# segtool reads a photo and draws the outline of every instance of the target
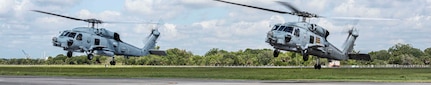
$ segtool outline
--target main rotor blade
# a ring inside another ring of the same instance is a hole
[[[151,22],[141,21],[143,22],[139,21],[105,21],[102,23],[110,23],[123,24],[159,24],[157,23]]]
[[[301,11],[297,9],[297,8],[290,4],[286,2],[278,1],[277,0],[278,3],[284,6],[285,6],[290,9],[295,13],[297,13],[301,12]]]
[[[349,20],[379,20],[388,21],[395,20],[399,20],[399,19],[385,18],[369,18],[355,17],[326,17],[324,18],[334,19]]]
[[[51,15],[57,16],[70,19],[74,20],[83,21],[85,20],[83,19],[81,19],[67,16],[56,14],[42,11],[38,10],[30,10],[32,11],[46,14]]]
[[[269,9],[265,8],[258,7],[247,5],[235,3],[221,0],[214,0],[217,1],[230,4],[242,6],[253,8],[267,11],[279,13],[284,14],[289,14],[293,15],[293,13],[289,12],[282,11]]]
[[[102,23],[109,23],[122,24],[152,24],[154,23],[145,22],[141,22],[135,21],[137,22],[133,21],[105,21]]]

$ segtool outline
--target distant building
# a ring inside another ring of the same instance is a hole
[[[331,60],[333,61],[329,62],[329,67],[340,67],[340,61],[335,60]]]

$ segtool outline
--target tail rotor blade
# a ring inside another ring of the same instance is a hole
[[[157,29],[161,27],[161,26],[165,24],[164,23],[160,18],[157,23],[155,28]]]

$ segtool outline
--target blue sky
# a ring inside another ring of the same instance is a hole
[[[188,50],[195,54],[202,55],[212,48],[217,48],[232,51],[249,48],[273,48],[263,41],[265,41],[266,32],[268,31],[271,24],[289,22],[296,22],[299,17],[274,13],[243,7],[217,2],[210,0],[103,0],[0,0],[0,49],[0,58],[24,58],[24,54],[20,50],[24,50],[33,58],[43,58],[43,53],[49,56],[67,53],[60,48],[52,46],[51,42],[51,38],[58,35],[59,31],[71,29],[77,27],[87,26],[85,22],[80,22],[37,13],[28,10],[41,10],[71,16],[82,18],[96,18],[109,21],[145,21],[152,20],[157,21],[160,17],[165,22],[164,27],[160,29],[161,35],[158,44],[163,49],[176,48]],[[397,43],[411,44],[413,46],[422,50],[431,46],[431,36],[429,36],[431,24],[431,0],[320,0],[281,0],[292,4],[302,10],[330,17],[358,17],[381,18],[389,18],[400,19],[395,21],[374,21],[360,20],[358,25],[355,27],[359,29],[359,37],[356,43],[355,49],[362,52],[366,52],[387,49]],[[104,24],[99,26],[120,33],[122,40],[138,47],[143,47],[143,39],[150,33],[148,25],[140,24]],[[337,46],[341,46],[347,35],[342,32],[352,26],[352,21],[346,20],[316,19],[311,19],[311,22],[322,26],[330,31],[329,41]],[[229,1],[241,3],[279,10],[290,11],[290,10],[276,3],[272,0],[229,0]]]

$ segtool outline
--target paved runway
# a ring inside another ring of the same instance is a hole
[[[282,80],[275,81],[253,80],[219,80],[197,79],[184,79],[162,78],[149,78],[129,79],[119,78],[121,79],[107,78],[90,78],[68,77],[49,77],[27,76],[0,76],[0,85],[287,85],[285,84],[294,85],[350,85],[430,85],[431,83],[390,83],[368,82],[339,82],[317,81],[280,81]]]

